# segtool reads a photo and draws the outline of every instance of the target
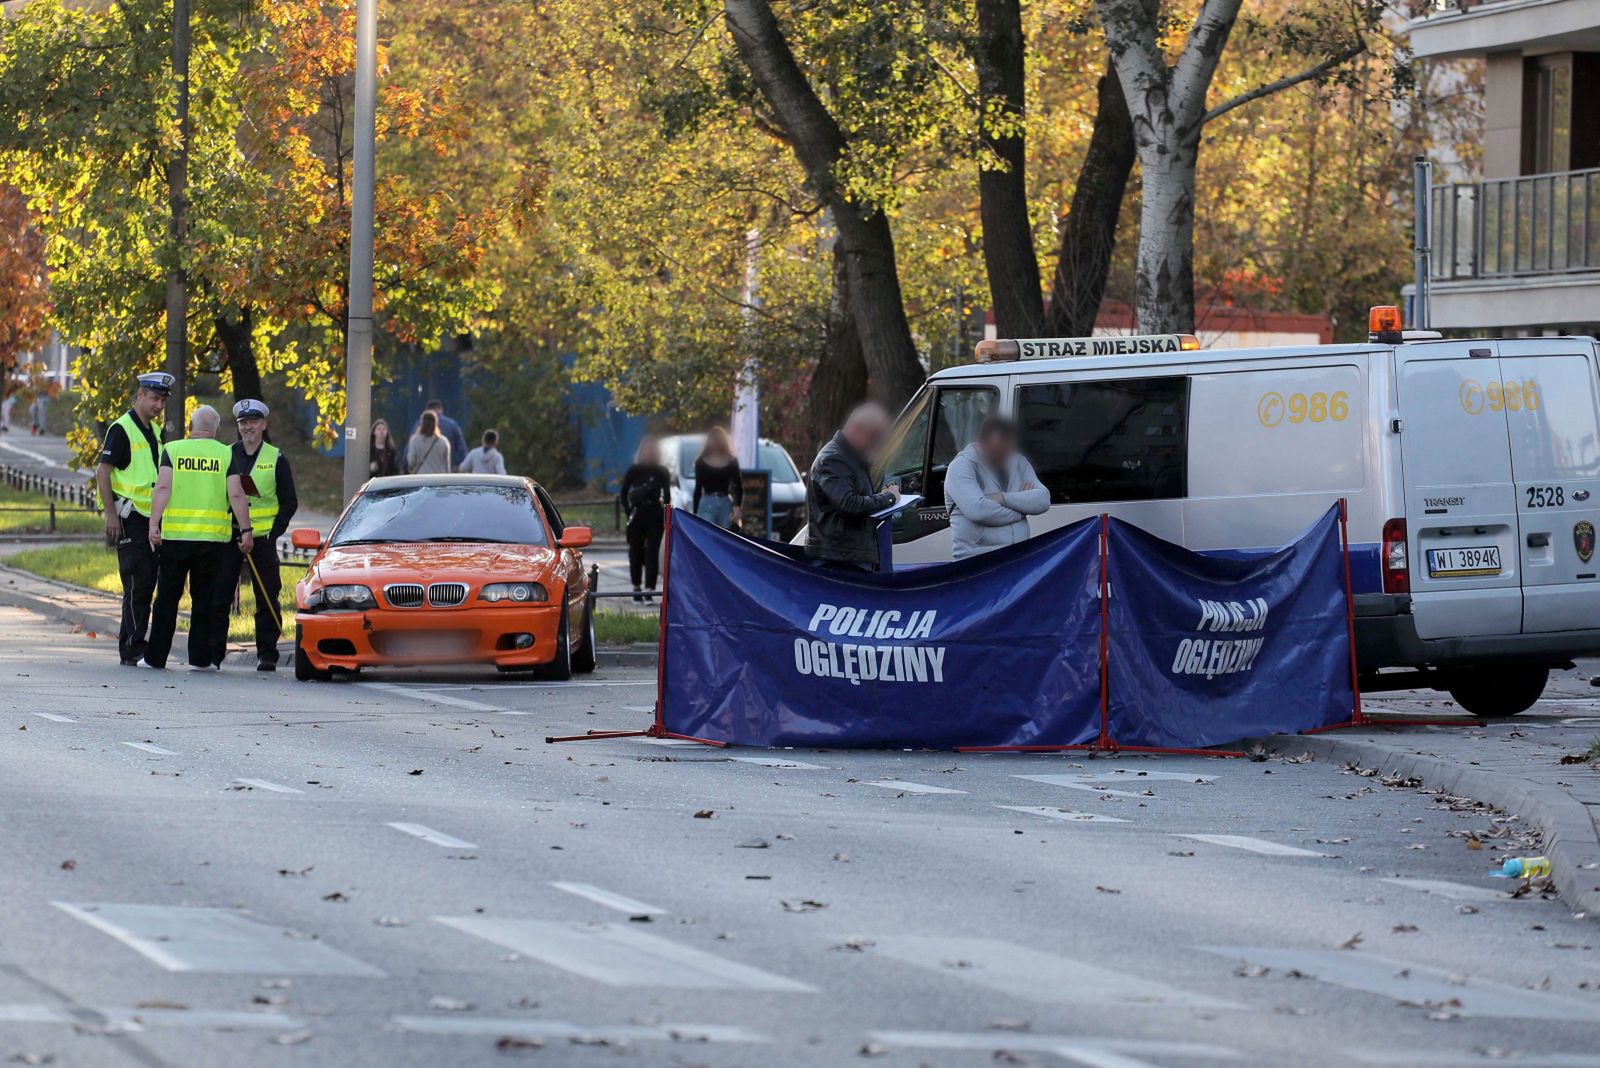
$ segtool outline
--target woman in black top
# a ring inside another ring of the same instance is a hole
[[[733,455],[729,434],[721,427],[713,427],[706,435],[701,451],[694,464],[695,486],[693,496],[693,509],[696,515],[724,528],[737,529],[741,519],[742,482],[739,464]]]
[[[372,477],[387,477],[400,474],[398,453],[390,435],[389,427],[385,419],[377,419],[372,424],[369,445],[369,472]]]
[[[660,461],[659,442],[654,436],[646,435],[639,443],[633,464],[623,476],[619,490],[619,499],[627,517],[626,534],[629,550],[629,570],[636,601],[648,599],[639,595],[645,590],[652,596],[656,588],[665,517],[665,507],[670,504],[670,476]]]

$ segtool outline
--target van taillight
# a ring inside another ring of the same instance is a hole
[[[1405,519],[1395,518],[1385,522],[1382,533],[1382,567],[1384,592],[1394,594],[1410,592],[1406,526]]]

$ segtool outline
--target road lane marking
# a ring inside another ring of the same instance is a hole
[[[420,690],[414,687],[407,687],[389,683],[367,681],[354,683],[355,685],[378,691],[405,697],[413,701],[437,703],[484,713],[500,713],[504,711],[501,707],[451,695]]]
[[[53,906],[124,944],[169,971],[285,975],[332,975],[383,978],[383,972],[302,934],[248,919],[231,910],[216,908],[52,901]]]
[[[1439,1052],[1412,1049],[1401,1053],[1394,1050],[1344,1051],[1352,1058],[1365,1064],[1402,1066],[1406,1068],[1416,1068],[1438,1066],[1442,1068],[1459,1068],[1463,1065],[1478,1064],[1534,1068],[1600,1068],[1600,1054],[1566,1053],[1495,1054],[1491,1059],[1483,1051],[1463,1052]]]
[[[1003,941],[982,938],[907,936],[867,936],[873,944],[870,951],[920,968],[1039,1003],[1139,1006],[1170,1006],[1221,1009],[1243,1008],[1234,1002],[1190,992],[1156,981]]]
[[[50,721],[62,723],[77,723],[76,719],[67,716],[45,712],[33,712],[34,715]]]
[[[252,778],[238,778],[233,782],[273,792],[289,794],[300,794],[304,792],[300,789],[272,782],[267,780]]]
[[[50,458],[44,455],[21,447],[6,441],[0,440],[0,448],[20,455],[34,462],[51,468],[68,469],[68,465]]]
[[[152,743],[140,742],[124,741],[122,744],[148,753],[159,755],[179,755],[175,752]]]
[[[1070,822],[1127,823],[1130,820],[1094,813],[1089,813],[1045,806],[1022,806],[996,805],[997,808],[1061,821]]]
[[[1134,792],[1099,786],[1076,777],[1061,775],[1012,775],[1013,778],[1099,794],[1130,798],[1141,798],[1148,795]]]
[[[1143,771],[1134,769],[1116,768],[1102,772],[1080,773],[1075,778],[1088,782],[1111,781],[1164,780],[1194,784],[1200,782],[1210,784],[1215,782],[1216,776],[1210,774],[1186,773],[1152,770]]]
[[[964,790],[946,788],[905,781],[890,779],[885,780],[863,781],[859,784],[907,793],[931,795],[940,794],[948,795],[967,794]]]
[[[1501,902],[1514,900],[1508,892],[1482,887],[1442,880],[1415,878],[1393,877],[1380,879],[1382,882],[1448,898],[1452,900],[1475,902]]]
[[[1183,834],[1178,837],[1265,855],[1292,857],[1326,857],[1327,854],[1272,842],[1262,839],[1247,836],[1220,834]]]
[[[665,915],[667,910],[604,889],[587,883],[558,881],[549,884],[555,888],[630,915]]]
[[[828,770],[822,766],[784,758],[772,757],[731,756],[729,760],[774,768],[793,770]]]
[[[575,924],[538,920],[440,916],[436,921],[560,969],[611,986],[714,990],[753,990],[777,992],[815,992],[813,987],[619,924]]]
[[[1292,969],[1325,983],[1386,997],[1406,1004],[1449,1004],[1465,1015],[1550,1020],[1600,1021],[1600,1004],[1453,974],[1447,971],[1357,951],[1274,949],[1261,946],[1195,946],[1203,952],[1285,971]]]
[[[659,746],[676,747],[697,747],[704,748],[704,743],[684,739],[644,737],[631,737],[630,741]]]
[[[689,1024],[583,1026],[566,1022],[512,1017],[501,1018],[396,1015],[390,1021],[399,1030],[417,1033],[453,1035],[511,1036],[583,1042],[650,1040],[726,1043],[770,1043],[771,1037],[736,1026]]]
[[[293,1030],[304,1026],[304,1020],[278,1013],[144,1008],[83,1008],[75,1011],[53,1006],[29,1004],[0,1004],[0,1023],[44,1023],[77,1024],[100,1023],[113,1028],[164,1026],[230,1029]]]
[[[1027,1033],[974,1033],[907,1031],[875,1031],[868,1037],[884,1045],[908,1048],[950,1050],[1035,1052],[1053,1054],[1089,1068],[1130,1068],[1148,1064],[1133,1055],[1204,1059],[1238,1059],[1239,1052],[1230,1048],[1198,1043],[1155,1040],[1044,1035]]]
[[[420,824],[404,822],[389,822],[387,826],[436,845],[458,849],[478,849],[477,845]]]

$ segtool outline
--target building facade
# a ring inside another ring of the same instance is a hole
[[[1411,48],[1420,59],[1482,58],[1486,67],[1482,181],[1436,185],[1433,200],[1434,241],[1430,313],[1433,328],[1514,333],[1600,333],[1600,0],[1438,0],[1436,8],[1407,24]]]

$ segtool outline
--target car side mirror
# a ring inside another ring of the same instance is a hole
[[[593,537],[592,528],[587,526],[567,526],[558,540],[558,544],[561,548],[580,549],[588,546],[592,543]]]
[[[291,531],[290,537],[292,546],[298,550],[316,551],[321,549],[323,545],[323,538],[321,533],[313,528],[298,528]]]

